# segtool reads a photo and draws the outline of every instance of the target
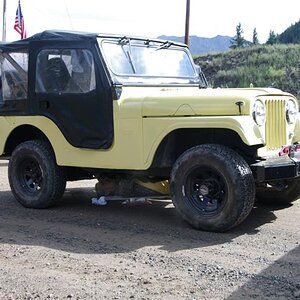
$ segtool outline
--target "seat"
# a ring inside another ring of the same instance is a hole
[[[44,77],[45,79],[44,85],[47,92],[64,92],[70,80],[70,75],[68,70],[64,62],[61,58],[57,57],[55,57],[48,60],[45,69]]]

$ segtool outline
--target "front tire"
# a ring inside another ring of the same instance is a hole
[[[25,207],[30,208],[46,208],[53,205],[60,200],[65,190],[66,182],[65,174],[63,169],[57,165],[53,151],[49,143],[39,140],[30,140],[22,143],[15,148],[9,161],[8,172],[9,181],[12,192],[17,200]]]
[[[195,228],[208,231],[222,232],[230,229],[241,223],[249,214],[253,206],[255,198],[255,188],[254,179],[250,168],[243,158],[229,148],[221,145],[209,144],[204,144],[190,149],[185,152],[179,157],[174,166],[171,175],[170,182],[171,194],[174,205],[182,217]]]

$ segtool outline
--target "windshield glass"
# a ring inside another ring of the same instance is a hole
[[[126,38],[110,40],[104,40],[101,44],[105,59],[111,72],[120,82],[129,81],[141,82],[143,77],[145,82],[162,83],[166,82],[181,83],[193,81],[197,80],[198,76],[196,73],[188,51],[183,47],[174,45],[170,42],[163,43],[148,41],[133,40]]]

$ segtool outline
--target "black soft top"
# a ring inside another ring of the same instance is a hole
[[[0,42],[0,51],[4,52],[11,51],[15,51],[23,49],[28,48],[31,42],[44,41],[85,41],[90,40],[88,41],[96,40],[98,34],[94,33],[77,32],[69,31],[63,31],[47,30],[36,34],[28,38],[12,42]]]
[[[135,40],[148,41],[152,41],[161,43],[165,43],[167,41],[158,39],[137,37],[133,36],[128,36],[112,34],[103,34],[82,32],[70,31],[47,30],[40,33],[38,33],[28,38],[12,42],[0,42],[0,52],[16,51],[28,48],[31,42],[48,41],[54,42],[57,41],[75,41],[80,42],[81,40],[84,44],[87,41],[96,41],[96,37],[109,38],[127,38]],[[187,47],[187,45],[180,43],[172,41],[172,44],[183,47]]]

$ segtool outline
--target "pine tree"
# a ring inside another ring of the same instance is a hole
[[[267,41],[266,44],[270,45],[277,44],[279,42],[278,38],[278,34],[274,34],[276,33],[272,30],[270,30],[269,36]]]
[[[253,33],[252,44],[254,45],[258,45],[259,43],[258,36],[256,28],[254,28]]]
[[[243,36],[244,31],[243,30],[241,26],[241,23],[239,23],[236,27],[236,33],[235,37],[231,40],[231,44],[230,48],[236,49],[237,48],[244,48],[246,44],[246,41]]]

